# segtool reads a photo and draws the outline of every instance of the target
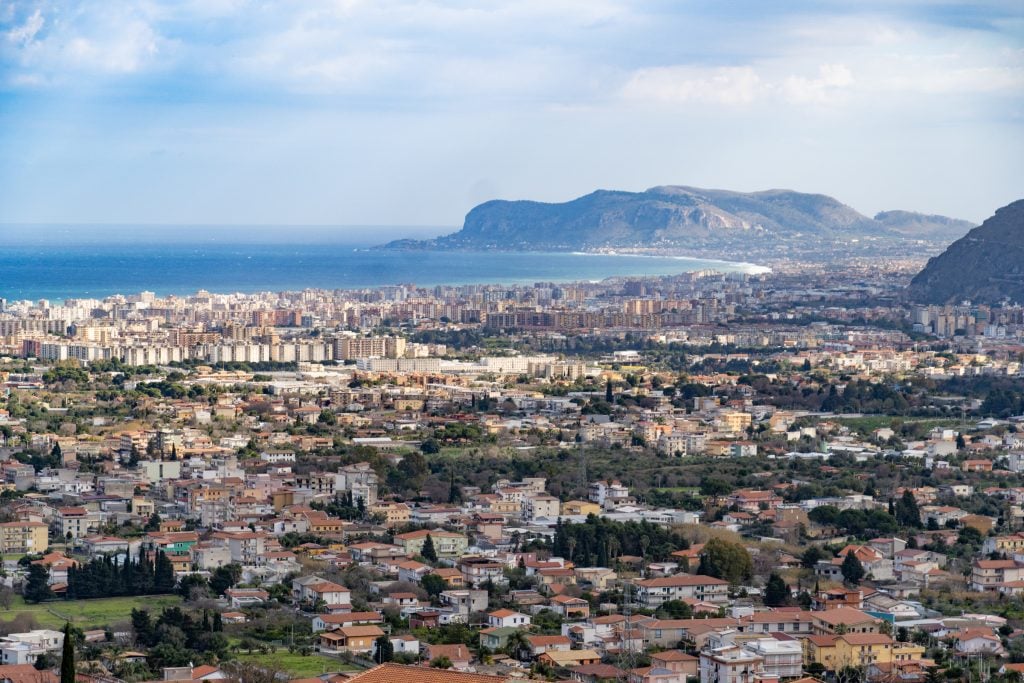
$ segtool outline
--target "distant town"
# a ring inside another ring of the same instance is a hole
[[[1021,303],[926,305],[907,302],[904,288],[921,261],[871,258],[838,267],[781,264],[768,274],[685,273],[678,276],[527,285],[391,286],[367,289],[159,296],[152,292],[59,301],[0,301],[0,551],[2,555],[0,681],[58,681],[56,665],[72,656],[81,682],[212,680],[492,683],[513,680],[651,683],[938,683],[945,680],[1019,682],[1024,671],[1024,316]]]

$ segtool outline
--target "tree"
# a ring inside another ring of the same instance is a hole
[[[50,573],[49,570],[44,564],[30,564],[26,581],[23,592],[24,596],[26,602],[38,603],[47,600],[52,600],[55,596],[49,584]]]
[[[437,596],[443,591],[447,589],[447,582],[440,576],[431,573],[424,576],[420,581],[420,585],[427,593],[429,597],[433,598]]]
[[[150,517],[145,526],[143,531],[159,531],[160,525],[162,521],[158,513],[154,512]]]
[[[819,561],[828,557],[828,554],[823,550],[817,546],[809,546],[801,556],[801,566],[807,569],[813,569]]]
[[[439,442],[435,439],[431,437],[423,441],[420,446],[421,452],[425,454],[436,454],[440,452],[441,448]]]
[[[177,591],[185,601],[195,600],[209,596],[209,585],[207,579],[201,575],[197,574],[190,574],[181,578],[178,584]]]
[[[76,676],[74,638],[71,629],[70,622],[66,622],[63,631],[64,634],[62,656],[60,668],[60,683],[75,683]]]
[[[606,382],[605,395],[605,399],[607,403],[613,403],[613,392],[611,380],[609,377]]]
[[[453,665],[450,659],[446,656],[442,655],[434,658],[430,662],[430,667],[434,668],[443,669],[450,669]]]
[[[846,582],[852,585],[858,585],[865,575],[865,571],[863,566],[853,551],[849,551],[844,558],[841,568],[841,572]]]
[[[669,619],[688,619],[693,617],[693,611],[691,606],[687,603],[681,600],[668,600],[660,605],[657,611],[657,615]]]
[[[154,570],[154,580],[153,591],[159,593],[168,593],[174,590],[176,582],[173,566],[170,560],[162,550],[158,550]]]
[[[913,493],[909,490],[905,490],[902,496],[895,506],[895,516],[898,523],[902,526],[906,527],[921,528],[922,525],[919,508]]]
[[[719,538],[712,538],[705,545],[700,555],[700,564],[696,573],[728,580],[730,584],[737,585],[753,577],[753,563],[749,553],[742,545],[726,541]]]
[[[375,642],[374,659],[376,663],[381,664],[392,661],[394,656],[394,647],[389,638],[386,634],[377,638]]]
[[[764,598],[764,605],[772,607],[786,606],[790,599],[790,590],[785,582],[779,574],[772,572],[770,575],[765,587]]]
[[[431,535],[427,534],[422,547],[421,552],[422,557],[435,564],[438,560],[438,557]]]
[[[216,597],[223,594],[225,590],[235,585],[241,579],[241,567],[237,564],[232,563],[217,568],[214,572],[210,579],[210,587]]]

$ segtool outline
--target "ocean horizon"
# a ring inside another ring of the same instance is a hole
[[[534,282],[598,281],[610,277],[655,277],[707,270],[729,273],[757,273],[769,270],[751,263],[673,256],[642,256],[616,253],[415,251],[372,248],[386,241],[384,234],[368,241],[363,234],[360,241],[273,243],[227,243],[219,240],[157,244],[142,241],[128,245],[116,240],[78,244],[8,244],[0,253],[0,297],[10,301],[47,299],[56,301],[152,291],[160,296],[193,294],[199,290],[221,293],[301,290],[306,289],[361,289],[411,283],[422,286],[485,284],[526,284]]]

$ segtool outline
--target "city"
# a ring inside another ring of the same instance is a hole
[[[690,273],[672,277],[513,286],[479,285],[158,297],[150,292],[93,300],[5,301],[0,315],[3,535],[6,606],[15,615],[0,646],[4,666],[45,666],[63,646],[54,615],[69,615],[96,680],[209,679],[242,669],[244,677],[330,673],[340,681],[364,669],[392,676],[417,663],[492,680],[533,677],[585,681],[741,683],[823,677],[846,681],[928,681],[958,674],[1010,680],[1024,668],[1024,640],[1010,623],[1024,606],[1024,404],[1024,309],[1019,305],[918,306],[901,298],[901,265],[886,272]],[[88,602],[111,603],[111,612],[91,612]]]

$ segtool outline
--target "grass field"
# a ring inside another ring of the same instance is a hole
[[[98,628],[115,623],[129,621],[132,608],[146,608],[152,611],[158,611],[162,608],[180,604],[181,600],[177,595],[119,597],[113,598],[70,601],[59,601],[36,604],[26,604],[21,596],[17,596],[9,609],[0,613],[0,619],[7,621],[22,613],[32,614],[43,628],[60,629],[68,619],[77,627],[85,629]]]
[[[269,667],[276,667],[282,669],[292,676],[298,678],[305,678],[314,677],[326,672],[357,671],[361,668],[336,659],[314,654],[307,656],[290,653],[286,650],[277,653],[259,654],[238,654],[235,658],[241,661]]]

